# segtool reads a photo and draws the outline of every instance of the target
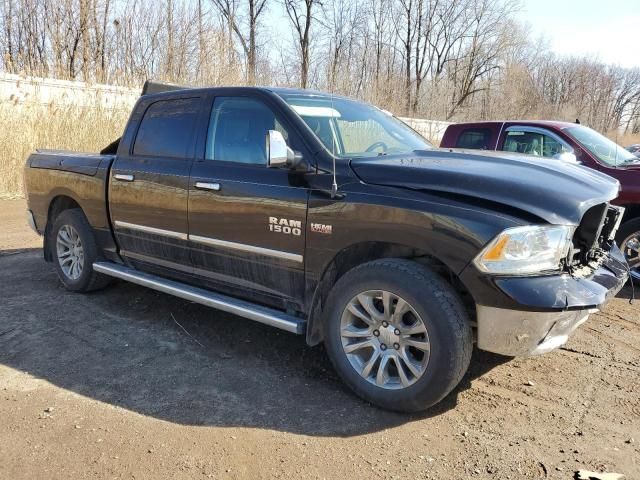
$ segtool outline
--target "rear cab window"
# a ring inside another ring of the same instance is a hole
[[[194,135],[201,102],[199,98],[178,98],[157,101],[151,104],[146,110],[140,124],[133,147],[133,155],[182,159],[190,157],[193,149]]]
[[[492,149],[491,141],[492,135],[492,130],[489,128],[470,128],[462,131],[457,140],[455,147],[465,149]]]

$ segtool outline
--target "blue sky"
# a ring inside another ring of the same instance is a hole
[[[640,67],[640,0],[522,0],[522,10],[519,14],[520,18],[530,24],[532,34],[536,37],[543,35],[547,38],[551,49],[561,54],[592,55],[607,63],[613,63],[628,67]]]

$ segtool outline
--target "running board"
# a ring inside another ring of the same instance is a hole
[[[118,264],[110,262],[95,262],[92,267],[96,272],[124,280],[178,297],[227,312],[296,334],[304,334],[306,326],[306,321],[280,311],[223,295],[151,274],[143,272]]]

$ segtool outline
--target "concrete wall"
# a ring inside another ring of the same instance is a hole
[[[433,142],[436,147],[438,146],[442,138],[447,127],[453,123],[449,122],[421,119],[400,117],[401,119],[426,138]]]
[[[29,77],[5,73],[0,73],[0,103],[9,102],[16,105],[25,104],[36,104],[60,106],[80,106],[130,110],[140,94],[141,89],[133,89],[117,86],[51,79],[47,78]],[[439,143],[449,122],[410,118],[401,118],[409,125],[432,142]]]
[[[108,109],[131,109],[140,94],[141,89],[132,89],[114,86],[43,78],[22,76],[4,73],[0,73],[0,103],[10,102],[16,105],[25,104],[36,104],[62,106],[72,105],[77,106],[98,107]]]

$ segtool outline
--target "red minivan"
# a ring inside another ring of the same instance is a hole
[[[622,147],[595,131],[579,124],[556,121],[495,121],[491,122],[458,123],[448,126],[440,144],[441,148],[496,150],[558,159],[560,161],[573,161],[605,173],[619,180],[621,187],[621,193],[614,203],[626,208],[623,222],[618,231],[616,239],[626,256],[634,278],[640,280],[640,159]]]

